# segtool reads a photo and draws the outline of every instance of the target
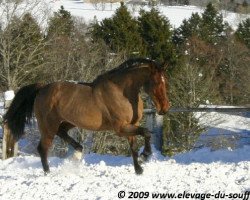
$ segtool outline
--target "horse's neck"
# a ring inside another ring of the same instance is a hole
[[[139,90],[149,78],[149,69],[147,68],[139,68],[137,69],[136,69],[129,71],[128,72],[123,74],[119,77],[119,75],[117,78],[121,85],[123,85],[124,89]]]
[[[145,69],[144,70],[140,69],[137,70],[133,70],[129,72],[125,73],[120,76],[117,76],[114,80],[115,83],[120,87],[121,91],[124,95],[127,98],[131,101],[136,101],[138,100],[140,91],[144,84],[149,78],[149,70]]]

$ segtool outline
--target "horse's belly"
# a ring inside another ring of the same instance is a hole
[[[100,112],[94,111],[90,111],[82,113],[81,117],[78,118],[73,122],[77,127],[90,130],[99,130],[102,126],[103,122],[102,121],[102,114]]]

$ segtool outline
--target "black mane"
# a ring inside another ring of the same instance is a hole
[[[98,76],[94,81],[98,80],[107,75],[110,75],[116,73],[120,73],[125,72],[129,70],[134,69],[138,67],[143,64],[148,64],[152,65],[152,64],[158,68],[160,68],[160,66],[156,61],[145,58],[131,58],[121,64],[117,67],[106,72]]]
[[[158,63],[155,62],[155,61],[145,58],[132,58],[124,62],[117,67],[107,72],[108,73],[118,72],[120,71],[129,70],[137,67],[141,65],[142,64],[153,64],[157,66],[158,67],[159,67]]]

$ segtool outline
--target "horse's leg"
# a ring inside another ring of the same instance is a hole
[[[145,128],[134,125],[124,125],[120,130],[120,134],[123,136],[127,136],[129,140],[130,147],[134,163],[135,172],[140,175],[143,171],[140,165],[140,162],[141,161],[147,160],[150,154],[151,156],[152,152],[151,149],[150,140],[151,136],[149,131]],[[138,153],[136,150],[136,141],[135,137],[136,135],[140,135],[144,136],[145,140],[145,147],[141,155],[141,156],[140,161],[138,160]]]
[[[41,137],[40,142],[37,148],[38,151],[40,155],[43,168],[45,174],[49,173],[50,169],[49,171],[48,158],[47,160],[49,148],[51,147],[54,137],[59,127],[60,121],[56,115],[48,115],[47,114],[46,119],[43,119],[40,114],[41,112],[37,115],[37,120],[39,129],[41,134]]]
[[[151,132],[146,128],[138,126],[132,125],[128,125],[124,127],[123,126],[122,132],[127,135],[127,136],[132,134],[133,135],[140,135],[144,137],[145,144],[144,149],[140,156],[140,162],[144,162],[144,161],[148,160],[149,157],[152,153],[150,141],[151,137]]]
[[[143,162],[147,161],[150,156],[151,155],[152,155],[151,145],[150,143],[151,137],[151,133],[148,129],[144,128],[141,128],[144,130],[142,130],[140,135],[142,135],[144,137],[145,145],[143,150],[141,154],[140,153],[139,162]]]
[[[134,136],[129,136],[128,139],[129,143],[132,156],[134,165],[134,167],[136,174],[142,174],[143,172],[143,170],[138,161],[138,154],[136,142],[136,137]]]
[[[60,138],[61,138],[66,142],[72,146],[76,151],[82,152],[83,148],[82,145],[77,142],[71,137],[69,136],[67,132],[71,129],[74,128],[74,125],[71,124],[66,122],[63,122],[59,127],[57,134]]]
[[[49,171],[48,158],[47,160],[48,155],[48,151],[51,146],[54,136],[44,135],[46,134],[42,133],[43,135],[37,148],[39,155],[40,155],[43,168],[43,169],[45,173],[45,174],[49,173],[50,169]]]

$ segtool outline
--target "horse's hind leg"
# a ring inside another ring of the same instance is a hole
[[[76,151],[78,151],[82,152],[83,148],[82,145],[81,145],[77,142],[71,137],[69,136],[67,132],[72,128],[73,128],[75,127],[71,124],[66,122],[63,122],[59,127],[57,134],[60,138],[61,138],[66,142],[72,146]]]
[[[47,160],[49,148],[51,147],[54,137],[58,129],[59,125],[59,121],[54,118],[52,118],[54,119],[49,121],[52,123],[44,122],[42,120],[38,120],[38,124],[41,135],[40,143],[39,144],[37,148],[38,151],[40,155],[43,168],[43,169],[46,175],[50,170],[49,171],[48,158]],[[49,117],[48,119],[50,119]]]
[[[50,170],[49,169],[48,161],[47,156],[48,158],[48,151],[51,146],[52,142],[54,137],[48,136],[42,136],[42,137],[37,148],[39,155],[40,155],[43,168],[43,169],[46,175]]]

